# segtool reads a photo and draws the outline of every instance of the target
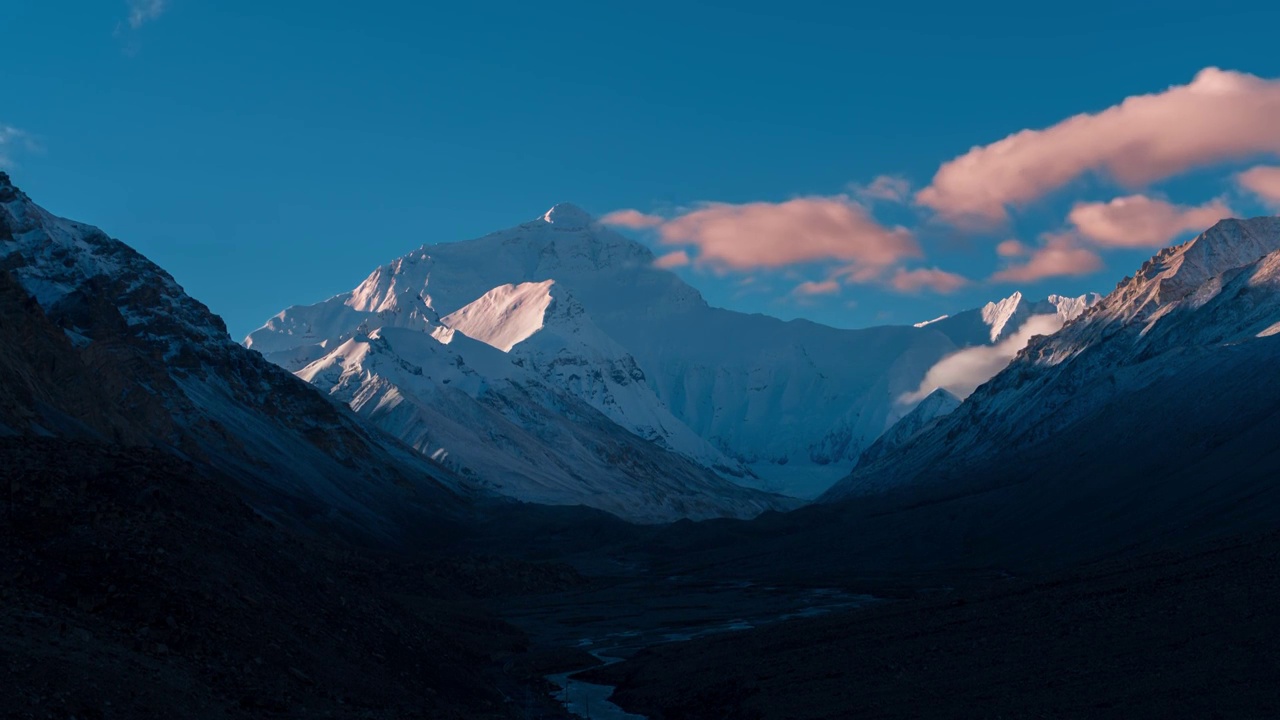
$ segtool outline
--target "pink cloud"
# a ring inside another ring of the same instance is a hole
[[[655,260],[653,264],[656,268],[667,269],[684,266],[689,264],[691,260],[687,252],[683,250],[678,250],[663,255]]]
[[[809,262],[834,260],[847,262],[860,267],[884,267],[906,258],[920,257],[920,249],[911,232],[902,227],[886,228],[877,223],[862,206],[842,196],[800,198],[780,203],[757,202],[737,205],[720,203],[710,204],[665,222],[659,228],[662,243],[697,246],[697,262],[721,269],[741,270],[781,267]]]
[[[1105,203],[1077,203],[1069,213],[1068,219],[1082,235],[1098,245],[1125,248],[1158,247],[1169,244],[1176,236],[1186,232],[1205,230],[1221,219],[1233,216],[1233,212],[1222,200],[1213,200],[1201,206],[1182,206],[1142,195],[1133,195],[1114,199]]]
[[[799,296],[810,296],[835,294],[839,292],[840,288],[840,284],[835,280],[827,280],[823,281],[810,281],[802,282],[793,289],[792,293]]]
[[[1008,239],[998,244],[996,248],[997,254],[1002,257],[1017,257],[1029,254],[1032,251],[1024,244],[1016,239]]]
[[[868,200],[877,200],[900,203],[905,201],[910,195],[911,189],[911,182],[902,176],[880,175],[873,179],[871,183],[865,186],[857,185],[850,186],[852,190],[858,197]]]
[[[1198,167],[1226,160],[1280,152],[1280,81],[1209,67],[1197,74],[1191,83],[1156,93],[1131,97],[1096,114],[1079,114],[1043,130],[1023,130],[989,145],[975,148],[941,166],[929,186],[916,193],[916,201],[958,225],[991,225],[1007,218],[1007,207],[1029,203],[1091,172],[1103,174],[1127,186],[1139,186]]]
[[[646,214],[634,209],[623,209],[608,213],[599,219],[602,224],[637,229],[653,228],[663,224],[664,218],[654,215]]]
[[[1102,267],[1102,261],[1096,253],[1086,248],[1080,247],[1076,239],[1070,234],[1047,235],[1043,245],[1032,250],[1030,256],[1025,262],[1011,266],[992,275],[990,280],[994,282],[1029,282],[1051,277],[1083,275],[1096,271]]]
[[[1236,175],[1236,180],[1241,187],[1253,193],[1263,200],[1271,204],[1280,205],[1280,167],[1257,166]]]
[[[969,284],[968,279],[960,275],[935,268],[924,268],[909,270],[899,268],[890,280],[890,285],[897,290],[904,292],[918,292],[923,289],[928,289],[938,293],[945,294],[953,292]]]

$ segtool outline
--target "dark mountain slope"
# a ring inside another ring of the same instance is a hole
[[[235,485],[161,451],[51,438],[0,439],[0,461],[7,469],[0,532],[5,546],[0,565],[0,715],[13,718],[260,717],[477,718],[525,717],[525,708],[505,703],[501,688],[517,685],[498,668],[525,645],[521,634],[477,610],[475,601],[454,587],[493,583],[482,569],[449,566],[442,577],[433,565],[295,532],[262,517],[228,489]],[[520,568],[504,567],[496,576],[519,577]],[[548,582],[564,582],[567,576],[547,574]]]

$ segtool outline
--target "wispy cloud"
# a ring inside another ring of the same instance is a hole
[[[1103,262],[1096,252],[1081,245],[1078,237],[1071,233],[1046,234],[1040,247],[1030,248],[1020,243],[1014,248],[1008,240],[1000,245],[1008,252],[1017,248],[1018,253],[1006,257],[1026,256],[1026,260],[1009,266],[993,274],[989,281],[1000,283],[1024,283],[1054,277],[1086,275],[1101,269]]]
[[[128,10],[129,10],[127,22],[129,28],[136,30],[144,25],[161,17],[168,8],[168,0],[127,0]]]
[[[975,148],[940,167],[929,186],[916,193],[916,202],[937,212],[942,218],[960,226],[990,226],[1006,219],[1008,207],[1026,204],[1065,186],[1088,173],[1100,174],[1128,187],[1136,187],[1218,162],[1280,152],[1280,81],[1210,67],[1200,71],[1190,83],[1152,94],[1131,97],[1096,114],[1079,114],[1042,130],[1024,130],[989,145]]]
[[[166,12],[169,6],[169,0],[126,0],[128,11],[126,18],[117,23],[114,33],[115,37],[122,43],[122,49],[125,54],[130,56],[135,55],[140,51],[139,37],[141,28],[148,24],[157,20]]]
[[[852,184],[848,187],[855,196],[867,201],[880,201],[898,203],[906,202],[910,197],[912,187],[910,182],[907,178],[897,175],[879,175],[868,185]]]
[[[970,284],[969,280],[961,275],[936,268],[921,268],[910,270],[898,268],[889,281],[890,286],[901,292],[916,293],[926,289],[941,294],[948,294],[956,291]]]
[[[8,169],[14,167],[15,162],[14,158],[16,153],[37,151],[39,147],[32,136],[28,133],[16,127],[0,124],[0,169]]]
[[[839,293],[841,287],[838,281],[834,280],[825,280],[823,281],[806,281],[799,284],[792,290],[792,294],[801,297],[809,297],[821,295],[830,295]]]

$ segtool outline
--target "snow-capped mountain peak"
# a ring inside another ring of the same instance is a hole
[[[990,341],[995,342],[1002,336],[1006,327],[1023,304],[1023,297],[1021,291],[1016,291],[1012,295],[997,302],[989,302],[980,310],[983,321],[990,329]]]
[[[459,345],[441,355],[440,344],[464,335],[502,357],[483,361],[502,372],[491,383],[463,382],[473,400],[517,409],[542,401],[557,407],[583,402],[621,429],[742,484],[812,497],[838,478],[907,408],[896,399],[917,388],[928,369],[946,355],[1011,334],[1042,304],[1055,314],[1063,303],[1028,303],[1019,293],[984,312],[973,309],[922,327],[841,330],[713,308],[675,273],[654,267],[651,249],[595,222],[576,205],[560,204],[528,222],[470,240],[428,244],[374,271],[359,288],[313,306],[290,308],[250,335],[246,343],[295,372],[317,361],[306,376],[409,442],[433,454],[449,444],[453,463],[496,463],[495,450],[459,433],[433,411],[407,411],[437,394],[426,376],[441,384],[451,374],[427,366],[440,360],[475,367],[481,353]],[[390,344],[375,343],[377,353],[353,365],[334,351],[357,334],[372,339],[380,326],[405,328],[425,334],[435,345],[409,342],[402,334],[381,334]],[[536,485],[545,485],[550,471],[565,498],[575,481],[545,468],[537,478],[512,463],[501,466],[504,473],[525,472]],[[392,355],[424,373],[404,378]],[[400,410],[391,413],[385,383],[393,383]],[[487,427],[496,444],[511,430]],[[429,351],[433,361],[403,355]],[[511,410],[529,418],[543,411]]]
[[[1075,297],[1050,294],[1047,299],[1037,301],[1029,300],[1019,291],[1001,300],[990,302],[980,308],[965,311],[916,324],[916,328],[931,328],[945,334],[961,347],[966,347],[998,343],[1007,339],[1017,332],[1029,318],[1041,315],[1056,315],[1064,324],[1075,319],[1100,300],[1100,296],[1094,292]]]
[[[594,220],[591,215],[572,203],[560,203],[553,206],[542,216],[542,220],[560,230],[583,230],[593,224]]]

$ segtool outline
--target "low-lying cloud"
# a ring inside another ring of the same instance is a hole
[[[945,357],[930,368],[917,390],[901,395],[897,401],[902,404],[913,404],[922,400],[938,388],[944,388],[962,399],[967,397],[981,385],[1003,370],[1034,336],[1051,334],[1058,331],[1064,324],[1061,316],[1045,314],[1033,316],[1027,319],[1015,333],[993,346],[979,346],[963,349]]]

